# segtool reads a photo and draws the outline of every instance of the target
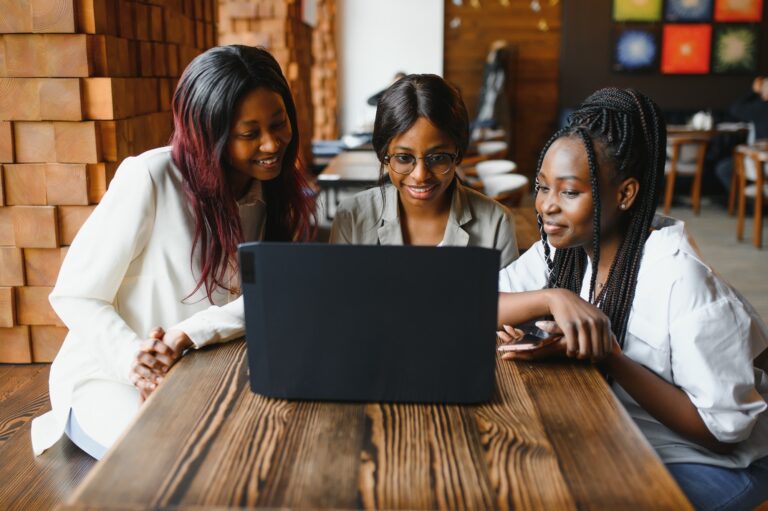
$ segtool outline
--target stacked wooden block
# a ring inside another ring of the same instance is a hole
[[[313,123],[312,96],[309,79],[312,65],[312,28],[301,21],[300,1],[295,0],[219,0],[219,19],[218,27],[220,44],[240,44],[252,46],[263,46],[275,56],[288,80],[295,101],[302,144],[300,154],[307,162],[311,161],[311,143]]]
[[[67,332],[47,302],[62,260],[76,233],[105,192],[119,162],[126,157],[167,143],[172,129],[170,102],[176,82],[187,63],[203,50],[215,44],[215,0],[0,0],[0,219],[0,362],[51,361]]]
[[[335,35],[336,17],[336,0],[317,0],[317,22],[312,35],[312,47],[313,63],[311,75],[312,97],[314,112],[314,120],[313,139],[318,140],[338,139],[337,110],[337,65]]]

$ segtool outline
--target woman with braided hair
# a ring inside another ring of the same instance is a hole
[[[549,315],[554,321],[539,321],[537,326],[558,337],[556,342],[502,355],[507,360],[532,360],[560,355],[593,360],[607,376],[619,398],[695,506],[700,509],[750,509],[768,498],[768,376],[754,365],[754,359],[768,347],[768,329],[749,303],[707,266],[681,222],[655,214],[664,175],[666,128],[657,105],[635,90],[603,89],[591,95],[571,116],[568,125],[553,136],[543,149],[537,170],[536,206],[542,240],[500,273],[499,320],[502,340],[515,342],[519,332],[510,326]]]

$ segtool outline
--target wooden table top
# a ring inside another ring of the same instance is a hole
[[[268,399],[249,391],[244,343],[237,341],[188,354],[171,372],[167,380],[147,402],[129,431],[92,471],[64,508],[73,510],[226,507],[230,508],[441,509],[690,509],[689,504],[660,461],[594,367],[569,363],[497,363],[497,396],[493,402],[479,406],[299,402]]]
[[[375,152],[371,151],[343,151],[333,158],[328,165],[318,176],[318,182],[321,186],[362,185],[376,184],[379,180],[380,170],[381,165]]]

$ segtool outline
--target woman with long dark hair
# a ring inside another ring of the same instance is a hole
[[[398,80],[385,91],[378,103],[373,136],[373,145],[381,164],[381,174],[387,173],[390,183],[355,195],[340,205],[335,217],[331,234],[331,243],[401,245],[480,246],[501,250],[501,267],[508,264],[518,256],[512,217],[501,204],[461,184],[456,174],[456,167],[461,161],[469,143],[469,126],[466,108],[458,90],[436,75],[414,73]]]
[[[768,497],[768,376],[755,365],[755,358],[768,347],[768,328],[750,305],[706,264],[680,221],[655,214],[664,177],[666,126],[657,104],[635,90],[605,89],[595,92],[571,115],[569,125],[555,134],[543,149],[536,178],[536,204],[542,240],[500,274],[500,287],[503,292],[499,302],[499,321],[512,325],[549,315],[555,319],[538,325],[553,335],[549,344],[514,346],[519,333],[508,326],[498,335],[511,343],[499,349],[512,349],[504,358],[528,361],[557,355],[594,360],[613,384],[613,390],[697,509],[751,509]]]
[[[174,131],[170,147],[155,149],[123,161],[102,200],[74,239],[49,300],[70,331],[51,368],[50,387],[52,411],[32,421],[33,448],[38,454],[56,442],[64,431],[85,451],[98,459],[130,422],[142,399],[160,381],[158,377],[188,348],[233,339],[243,334],[243,307],[239,292],[236,251],[238,243],[262,239],[280,241],[307,240],[310,236],[313,207],[299,163],[296,109],[289,88],[276,60],[263,49],[241,46],[224,46],[209,50],[192,61],[182,75],[173,99]],[[155,326],[170,327],[166,333]]]

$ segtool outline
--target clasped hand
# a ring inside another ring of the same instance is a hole
[[[143,401],[156,389],[172,366],[180,359],[183,353],[181,346],[188,344],[188,337],[182,332],[172,330],[167,333],[160,327],[156,327],[149,333],[148,338],[142,344],[139,352],[133,362],[131,374],[131,381],[139,391]]]

